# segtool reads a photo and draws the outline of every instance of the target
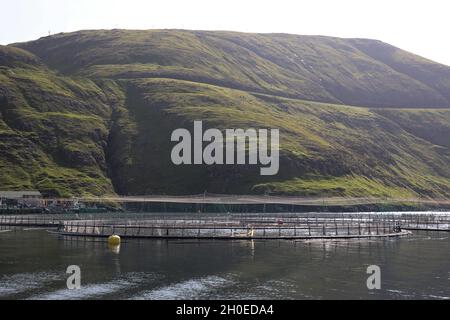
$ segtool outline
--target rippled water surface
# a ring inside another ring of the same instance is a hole
[[[185,241],[129,240],[123,243],[119,252],[109,249],[103,240],[69,239],[50,234],[44,230],[11,230],[3,228],[0,232],[0,299],[244,299],[450,299],[450,233],[443,232],[437,233],[417,232],[408,238],[381,240],[312,241],[307,242],[279,241]],[[66,289],[66,268],[70,265],[79,265],[82,271],[81,290],[70,291]],[[382,290],[368,291],[366,284],[367,276],[366,271],[369,265],[379,265],[382,273]]]

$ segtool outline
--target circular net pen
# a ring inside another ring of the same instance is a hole
[[[119,220],[88,220],[66,221],[60,223],[57,232],[63,235],[97,237],[108,237],[112,235],[117,235],[124,238],[186,239],[315,239],[350,238],[397,237],[407,235],[411,232],[403,229],[396,219],[369,217],[360,217],[356,219],[349,217],[332,217],[320,215],[315,217],[307,216],[283,217],[262,215],[264,216],[235,216],[207,218],[191,217],[153,218],[130,220],[125,219]]]

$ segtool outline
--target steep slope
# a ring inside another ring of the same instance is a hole
[[[387,44],[377,41],[371,41],[359,39],[354,39],[350,41],[354,46],[365,53],[369,56],[389,66],[393,69],[409,76],[434,89],[449,101],[450,97],[450,92],[449,88],[450,84],[450,68],[444,65],[439,64],[416,55],[411,54]]]
[[[449,68],[424,59],[377,41],[273,34],[263,35],[226,32],[176,31],[113,31],[85,31],[48,37],[32,42],[0,48],[0,189],[38,189],[49,195],[112,194],[135,195],[154,194],[240,193],[267,193],[304,195],[450,198],[450,145]],[[259,176],[259,166],[174,166],[169,158],[173,144],[170,137],[173,130],[180,128],[192,129],[194,120],[203,120],[207,128],[275,128],[281,131],[281,167],[277,177]]]
[[[314,36],[302,36],[282,34],[250,34],[231,32],[218,32],[171,30],[132,31],[128,30],[84,31],[47,37],[35,41],[14,45],[36,54],[50,66],[64,73],[84,75],[95,78],[136,78],[165,77],[214,84],[232,88],[307,100],[374,107],[450,107],[450,84],[448,78],[450,68],[418,57],[378,41],[346,39]]]
[[[75,79],[58,76],[43,65],[35,56],[19,49],[0,47],[0,189],[38,189],[49,195],[67,196],[73,194],[113,194],[114,189],[107,175],[107,167],[105,152],[107,144],[111,111],[104,93],[95,83],[86,79]]]
[[[437,133],[450,134],[450,110],[383,110],[340,106],[267,96],[186,81],[165,79],[121,80],[126,90],[126,105],[138,133],[129,148],[128,165],[124,164],[115,174],[121,178],[120,193],[127,192],[134,194],[197,194],[206,191],[216,193],[267,193],[309,195],[348,196],[411,197],[425,196],[441,198],[450,195],[450,147],[443,143],[438,146]],[[192,129],[194,120],[203,120],[206,127],[223,129],[230,128],[279,128],[281,139],[281,162],[279,175],[272,177],[259,176],[259,166],[174,166],[170,160],[171,149],[175,144],[170,141],[171,133],[178,128]],[[429,137],[421,129],[421,117],[410,117],[413,112],[426,118]],[[389,112],[398,116],[398,124],[393,118]]]

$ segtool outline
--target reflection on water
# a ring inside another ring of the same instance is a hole
[[[417,233],[407,238],[383,240],[295,241],[262,241],[128,240],[123,242],[120,248],[109,248],[105,239],[64,238],[50,234],[43,230],[0,230],[0,298],[5,299],[354,299],[450,299],[450,233]],[[82,272],[82,289],[77,291],[66,290],[66,270],[69,265],[80,265]],[[367,275],[366,270],[369,265],[380,265],[382,273],[382,291],[369,291],[366,286]]]
[[[108,244],[108,247],[110,251],[111,252],[115,254],[120,254],[120,252],[121,246],[119,245],[114,245]]]

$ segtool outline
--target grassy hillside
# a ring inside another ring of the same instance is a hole
[[[103,92],[93,81],[85,79],[74,79],[57,75],[42,65],[36,57],[16,49],[0,47],[0,60],[2,64],[0,68],[0,189],[38,189],[48,194],[66,196],[73,194],[113,194],[114,189],[107,175],[107,165],[105,155],[109,132],[109,119],[111,115],[111,109]]]
[[[304,36],[281,34],[250,34],[231,32],[221,32],[166,30],[136,31],[125,30],[84,31],[47,37],[34,41],[15,45],[36,54],[48,65],[66,74],[77,74],[97,78],[172,78],[214,84],[226,87],[282,96],[316,101],[375,107],[450,107],[450,68],[418,57],[414,55],[378,41],[345,39],[315,36]]]
[[[102,195],[115,193],[125,195],[166,194],[230,193],[287,194],[315,196],[357,196],[450,198],[450,109],[448,68],[376,41],[287,35],[261,35],[226,32],[167,31],[114,31],[87,31],[58,35],[23,44],[0,48],[0,189],[38,189],[46,193],[64,196],[86,194]],[[281,162],[279,175],[271,177],[260,176],[259,166],[173,166],[170,159],[171,149],[176,144],[169,141],[172,131],[178,128],[192,129],[194,120],[203,120],[207,128],[279,128],[281,137]]]
[[[417,127],[422,119],[408,116],[411,112],[427,114],[427,126],[433,125],[438,132],[448,131],[450,122],[450,110],[394,110],[399,117],[408,119],[406,123],[393,121],[389,115],[378,109],[348,107],[267,96],[193,82],[165,79],[121,80],[127,91],[127,105],[130,115],[135,121],[138,134],[130,150],[129,165],[115,172],[124,183],[120,188],[134,194],[167,193],[183,194],[208,192],[269,193],[308,195],[351,196],[410,197],[424,196],[445,197],[450,193],[450,149],[446,146],[436,144],[432,137],[425,137]],[[170,151],[174,144],[169,142],[172,131],[180,127],[192,129],[194,120],[203,120],[208,128],[281,128],[281,172],[275,177],[260,177],[258,167],[244,166],[185,166],[177,167],[171,164]]]

